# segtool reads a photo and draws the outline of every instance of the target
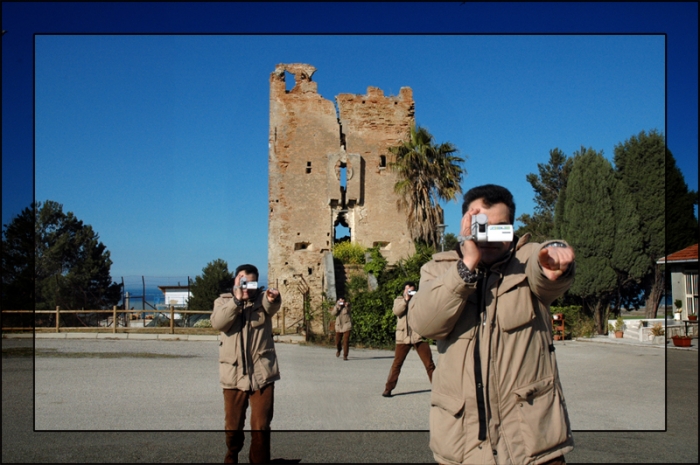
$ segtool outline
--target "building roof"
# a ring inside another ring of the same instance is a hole
[[[184,291],[189,289],[189,286],[185,285],[165,285],[163,286],[157,286],[162,292],[171,291],[183,290]]]
[[[671,263],[687,263],[698,262],[698,245],[697,243],[679,251],[673,253],[662,258],[657,261],[658,264]]]

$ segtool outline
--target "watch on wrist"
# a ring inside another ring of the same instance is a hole
[[[458,272],[463,281],[468,284],[473,284],[478,281],[479,275],[477,271],[470,271],[467,267],[462,260],[458,260],[457,265]]]
[[[566,248],[569,246],[565,243],[560,241],[554,241],[545,245],[543,248],[553,247],[557,247]]]

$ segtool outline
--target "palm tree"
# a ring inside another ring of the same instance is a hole
[[[465,160],[455,155],[459,150],[450,142],[436,144],[432,135],[423,127],[411,126],[407,139],[398,146],[389,148],[389,152],[394,155],[394,160],[389,163],[390,168],[399,175],[394,190],[400,197],[397,202],[397,208],[406,211],[408,228],[414,242],[421,242],[437,248],[440,238],[437,226],[443,222],[443,211],[438,201],[456,200],[461,191],[462,174],[467,172],[459,165]]]

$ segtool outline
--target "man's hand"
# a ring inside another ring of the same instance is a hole
[[[541,249],[538,256],[538,260],[543,272],[547,278],[553,281],[557,280],[560,276],[564,274],[575,259],[575,254],[572,247],[559,247],[551,246]]]
[[[278,299],[280,295],[280,294],[278,290],[274,288],[271,288],[266,291],[266,296],[269,302],[271,303]]]
[[[475,241],[471,240],[463,241],[460,246],[464,263],[470,271],[474,271],[476,268],[481,258],[481,253]],[[471,216],[478,214],[480,210],[477,208],[472,208],[464,214],[461,221],[460,234],[462,236],[466,236],[471,235]]]
[[[240,287],[240,278],[246,275],[242,272],[240,274],[235,277],[232,292],[234,296],[238,301],[242,301],[243,299],[243,292],[241,288]]]

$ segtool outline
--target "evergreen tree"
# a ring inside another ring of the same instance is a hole
[[[689,190],[684,178],[677,166],[671,151],[667,149],[665,153],[666,195],[665,203],[666,211],[665,217],[666,231],[666,247],[664,255],[678,251],[698,242],[698,219],[695,215],[694,208],[698,203],[698,192]]]
[[[2,238],[2,289],[1,308],[15,310],[30,310],[34,308],[34,209],[33,206],[26,208],[8,224],[3,225]],[[3,315],[3,326],[32,326],[32,315]]]
[[[532,234],[531,240],[539,242],[550,239],[554,236],[554,220],[556,204],[560,194],[565,187],[574,160],[567,157],[559,148],[551,149],[548,164],[537,164],[539,174],[530,173],[525,178],[530,183],[535,193],[534,199],[536,204],[533,215],[525,213],[516,219],[523,224],[515,233],[521,237],[528,232]]]
[[[614,246],[611,258],[611,266],[617,275],[617,288],[613,300],[613,313],[618,316],[622,306],[628,308],[633,307],[637,309],[640,305],[640,297],[643,288],[642,282],[648,267],[648,261],[644,254],[644,243],[640,217],[633,197],[624,181],[618,179],[615,183],[613,194],[613,201],[615,220],[615,227]]]
[[[575,280],[569,292],[581,298],[584,311],[593,315],[600,335],[606,331],[605,316],[617,284],[617,277],[610,261],[615,249],[615,233],[616,229],[613,196],[615,181],[611,164],[599,153],[591,149],[583,149],[575,155],[571,173],[567,184],[565,198],[560,197],[558,230],[561,236],[570,243],[576,252],[577,271]]]
[[[696,242],[698,224],[693,211],[693,206],[697,201],[697,193],[690,193],[670,151],[666,149],[663,135],[653,129],[648,134],[644,131],[615,146],[614,157],[617,178],[626,184],[639,216],[643,247],[638,253],[644,257],[645,269],[640,282],[644,295],[647,318],[655,318],[664,287],[664,277],[655,262],[665,255],[681,249]],[[668,252],[665,244],[669,245]]]
[[[228,269],[227,262],[221,259],[216,259],[205,266],[202,270],[202,275],[195,278],[190,286],[190,291],[192,295],[188,300],[188,309],[195,310],[213,310],[214,301],[218,298],[221,293],[227,292],[231,292],[233,284],[233,275]]]
[[[110,308],[117,303],[120,297],[120,285],[113,282],[110,275],[111,261],[110,254],[90,225],[86,225],[71,212],[63,213],[61,204],[51,201],[46,201],[43,206],[38,204],[36,251],[37,287],[37,307],[51,309],[57,306],[72,309],[103,309]]]

